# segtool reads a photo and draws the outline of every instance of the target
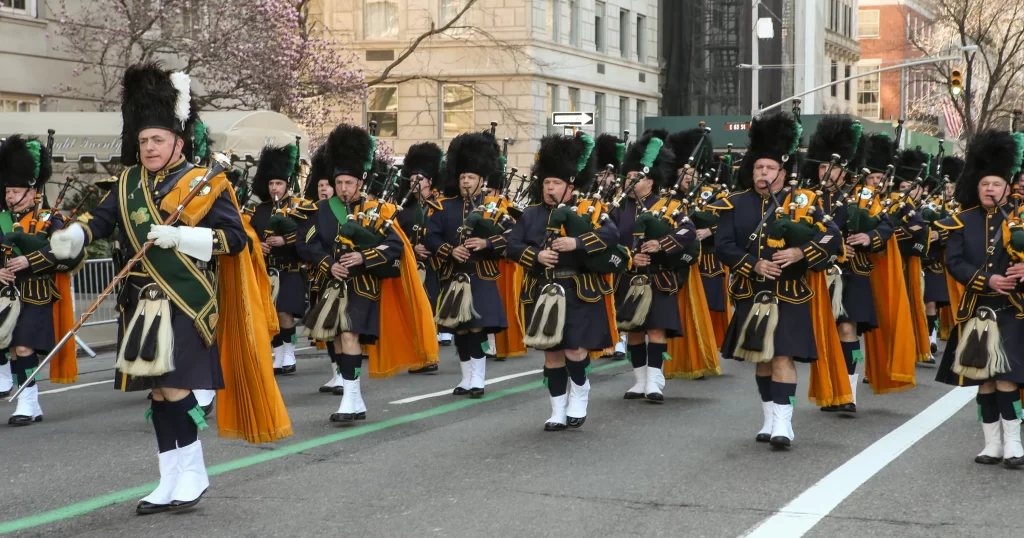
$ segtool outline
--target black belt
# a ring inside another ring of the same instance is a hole
[[[535,273],[536,278],[541,279],[549,279],[568,278],[576,276],[580,274],[579,270],[572,268],[556,268],[552,269],[546,269],[542,272]]]

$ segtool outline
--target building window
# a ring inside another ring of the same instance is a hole
[[[447,24],[453,20],[465,7],[468,0],[441,0],[441,25]]]
[[[636,44],[636,49],[639,62],[643,63],[646,59],[646,17],[638,14],[636,25],[637,23],[636,33],[637,31]]]
[[[831,61],[831,82],[835,83],[838,79],[838,65],[836,61]],[[830,89],[831,97],[837,97],[837,85],[833,84]]]
[[[620,10],[619,29],[619,40],[620,54],[622,58],[629,58],[630,53],[629,46],[629,12],[625,10]]]
[[[628,115],[629,109],[629,99],[626,97],[620,97],[619,102],[619,127],[620,133],[629,129]]]
[[[473,129],[475,123],[474,118],[474,93],[471,87],[460,85],[442,85],[442,113],[443,117],[441,134],[443,138],[451,138]]]
[[[569,34],[570,44],[573,46],[579,46],[579,25],[580,11],[579,0],[569,0]]]
[[[880,10],[860,10],[858,14],[858,37],[861,39],[878,39],[880,36],[879,32],[880,28]]]
[[[397,86],[375,86],[368,89],[367,108],[367,121],[377,121],[377,135],[383,137],[398,137],[398,107]]]
[[[0,112],[39,112],[39,100],[23,100],[17,99],[5,98],[0,100]],[[7,0],[3,0],[6,5]]]
[[[36,16],[36,0],[0,0],[0,13],[10,13],[27,16],[34,17]]]
[[[570,87],[568,90],[569,105],[571,111],[580,111],[580,91],[578,88],[574,88]]]
[[[846,101],[850,101],[851,97],[851,81],[847,79],[844,83],[844,95]],[[844,78],[849,79],[852,74],[852,67],[850,64],[846,64],[844,70]]]
[[[596,2],[595,7],[595,17],[594,21],[595,29],[595,47],[598,52],[604,53],[606,49],[605,40],[605,2]]]
[[[371,39],[394,38],[398,36],[398,0],[364,0],[364,11],[365,39]]]
[[[857,79],[857,115],[865,118],[878,119],[880,115],[880,73],[861,77]],[[857,71],[859,74],[875,70],[879,67],[873,63],[868,65],[857,65]]]
[[[637,101],[636,116],[636,127],[638,134],[643,131],[644,120],[646,115],[646,102],[638,99]]]
[[[547,84],[546,103],[546,108],[548,133],[551,134],[556,133],[555,128],[552,122],[552,116],[554,112],[559,111],[560,104],[559,101],[559,86]]]
[[[547,0],[546,19],[546,32],[549,39],[556,42],[559,40],[559,32],[560,6],[561,0]]]
[[[604,120],[606,101],[606,97],[604,93],[595,93],[595,134],[602,134],[605,130],[605,124]]]

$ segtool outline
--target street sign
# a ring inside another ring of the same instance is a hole
[[[574,136],[575,134],[575,127],[569,126],[564,126],[563,129],[563,135],[566,136]]]
[[[748,130],[750,126],[750,122],[727,122],[724,129],[726,131],[733,131]]]
[[[552,115],[552,125],[557,126],[574,126],[593,125],[595,113],[591,112],[554,112]]]

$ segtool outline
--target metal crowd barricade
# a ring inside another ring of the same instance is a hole
[[[78,312],[83,311],[99,296],[102,291],[113,279],[116,274],[115,266],[111,258],[87,260],[81,270],[72,277],[71,286],[73,298],[73,311],[77,320]],[[116,323],[118,319],[115,298],[109,298],[100,304],[92,316],[83,326],[93,326]],[[94,351],[80,339],[76,339],[76,344],[92,357],[96,355]]]

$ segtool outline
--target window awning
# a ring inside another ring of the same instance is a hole
[[[93,162],[106,163],[120,159],[122,116],[116,112],[35,112],[31,113],[0,113],[0,137],[18,134],[46,139],[48,128],[55,131],[53,156],[56,161],[69,162]],[[303,131],[285,115],[270,111],[214,111],[201,113],[201,118],[206,123],[215,151],[224,152],[231,150],[234,157],[243,158],[250,156],[257,158],[264,144],[282,145],[295,142],[295,136],[300,136],[300,155],[308,156],[308,140]]]

